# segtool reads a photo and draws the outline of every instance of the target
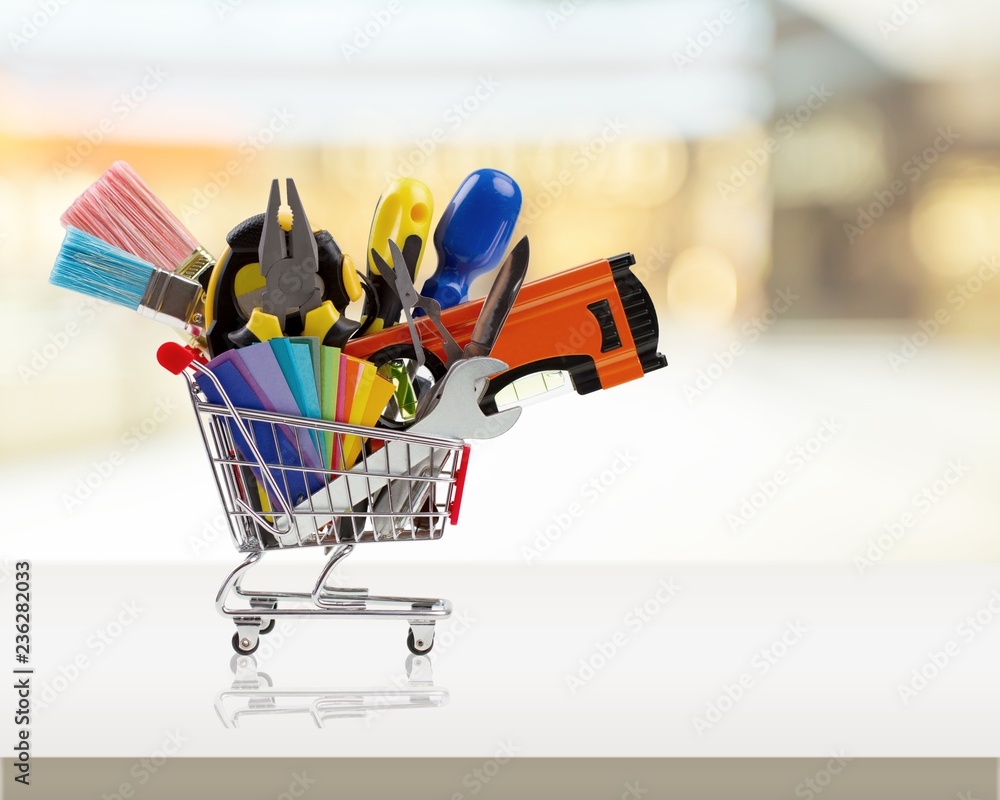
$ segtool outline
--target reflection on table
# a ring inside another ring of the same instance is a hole
[[[387,686],[375,688],[276,689],[271,676],[258,670],[256,659],[251,655],[234,655],[231,661],[233,676],[232,686],[220,692],[215,701],[215,710],[225,728],[238,728],[247,717],[283,715],[304,715],[310,717],[318,727],[323,728],[329,720],[347,718],[373,719],[388,711],[419,708],[435,708],[445,705],[450,697],[446,689],[434,687],[431,660],[426,656],[409,655],[405,664],[405,672]]]

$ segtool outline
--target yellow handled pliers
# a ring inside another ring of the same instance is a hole
[[[337,324],[340,315],[330,300],[324,300],[323,283],[318,273],[319,255],[316,240],[293,180],[289,177],[286,181],[287,205],[291,214],[282,213],[279,179],[272,180],[258,251],[260,273],[266,283],[259,307],[254,308],[246,325],[228,336],[237,347],[284,336],[287,315],[297,312],[303,319],[303,334],[324,340]]]

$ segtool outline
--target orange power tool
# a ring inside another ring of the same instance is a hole
[[[633,255],[629,253],[599,260],[524,284],[492,350],[492,356],[507,363],[510,369],[492,378],[481,404],[486,410],[495,410],[495,395],[511,383],[536,372],[568,371],[574,388],[580,395],[628,382],[667,365],[666,358],[657,351],[659,332],[655,308],[644,286],[629,268],[636,263]],[[371,361],[378,366],[395,359],[415,359],[408,327],[396,326],[349,341],[344,348],[346,354]],[[484,301],[480,298],[442,311],[441,321],[461,347],[468,344]],[[446,358],[442,339],[427,317],[416,319],[428,368],[437,380],[446,372]]]

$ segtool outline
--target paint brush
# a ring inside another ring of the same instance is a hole
[[[205,294],[200,284],[192,278],[160,269],[152,264],[75,227],[69,226],[49,278],[51,284],[134,310],[142,315],[197,337],[203,336],[205,331]]]
[[[128,163],[118,160],[63,213],[61,220],[65,227],[71,226],[90,234],[161,269],[195,279],[214,266],[214,259],[198,242],[182,223],[152,191]]]

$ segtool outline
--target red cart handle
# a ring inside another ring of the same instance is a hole
[[[157,349],[157,359],[159,364],[171,373],[177,375],[196,361],[201,364],[206,364],[207,362],[200,350],[192,346],[184,346],[176,342],[166,342]]]

